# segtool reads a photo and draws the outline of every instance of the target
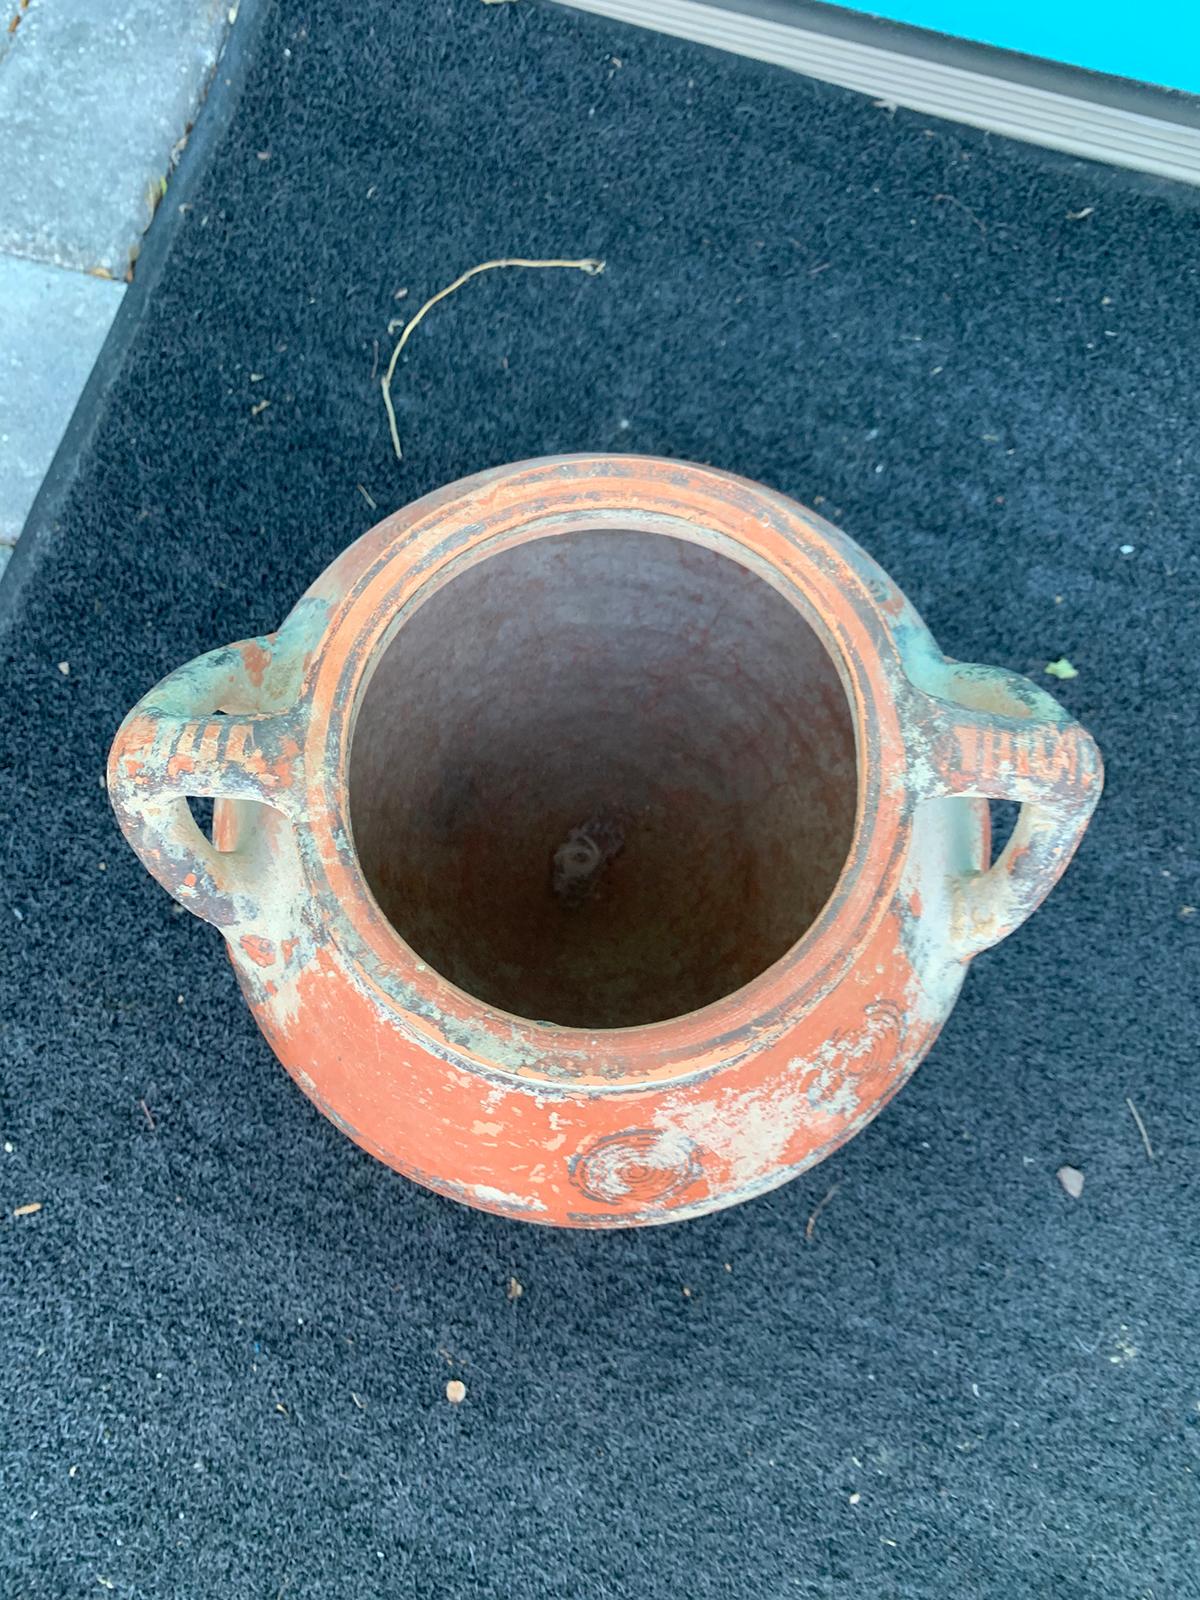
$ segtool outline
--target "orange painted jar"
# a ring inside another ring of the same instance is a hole
[[[654,459],[595,455],[511,465],[453,485],[391,516],[352,545],[312,586],[277,633],[215,651],[168,675],[125,719],[110,754],[109,791],[125,834],[147,867],[183,905],[222,930],[246,1001],[283,1065],[320,1109],[370,1153],[438,1193],[510,1217],[565,1226],[618,1227],[692,1217],[769,1190],[819,1161],[863,1126],[911,1074],[949,1014],[971,957],[1017,927],[1067,866],[1101,791],[1102,765],[1093,741],[1042,689],[1011,673],[947,661],[904,596],[852,540],[787,498],[715,470]],[[1020,802],[1015,830],[991,864],[988,798]],[[187,796],[215,797],[212,843],[194,823]]]

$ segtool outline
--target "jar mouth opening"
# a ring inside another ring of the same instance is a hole
[[[878,597],[887,580],[844,536],[781,496],[713,469],[636,457],[567,457],[501,467],[418,502],[369,533],[307,678],[310,706],[309,881],[333,943],[397,1023],[447,1060],[501,1081],[516,1076],[568,1088],[619,1089],[701,1075],[780,1036],[848,970],[893,901],[908,838],[896,647]],[[690,934],[685,865],[701,860],[708,943],[681,979],[652,947],[651,979],[629,972],[640,952],[611,938],[600,964],[602,1006],[561,955],[547,974],[516,950],[522,917],[498,910],[484,890],[501,874],[515,899],[546,914],[534,931],[554,956],[548,924],[583,944],[588,928],[640,903],[664,920],[647,887],[675,882],[671,926]],[[680,672],[678,641],[654,617],[678,619],[691,593],[699,604],[690,638],[692,671]],[[618,548],[652,581],[634,596],[620,587]],[[773,890],[772,873],[803,887],[809,903],[799,911]],[[503,931],[507,955],[481,976],[478,959]],[[659,808],[659,829],[637,838],[637,804]],[[725,800],[720,827],[698,805],[705,787]],[[751,945],[743,901],[767,911]],[[415,849],[408,860],[388,844],[393,825]],[[782,658],[752,643],[755,616]],[[813,797],[820,823],[801,817],[801,795]],[[788,824],[809,840],[811,860],[795,849]],[[799,684],[822,709],[804,717]],[[562,643],[571,630],[590,647],[581,653]],[[651,681],[659,650],[672,669]],[[487,627],[464,620],[483,604]],[[677,836],[699,828],[696,850]],[[730,839],[742,853],[730,871]],[[570,715],[576,696],[589,716]]]
[[[408,601],[381,637],[358,689],[346,774],[351,837],[365,884],[397,938],[431,970],[482,1006],[530,1024],[599,1032],[667,1023],[730,999],[799,947],[830,900],[851,853],[860,793],[855,718],[838,659],[813,624],[781,588],[709,541],[644,528],[579,525],[489,552]]]

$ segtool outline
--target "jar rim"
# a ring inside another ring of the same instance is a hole
[[[308,807],[306,865],[326,936],[403,1028],[453,1065],[504,1080],[532,1080],[546,1092],[618,1091],[702,1077],[776,1040],[843,977],[884,916],[899,883],[910,830],[905,751],[897,705],[903,673],[890,619],[903,604],[881,570],[846,536],[783,495],[713,468],[648,457],[597,455],[550,458],[504,466],[451,485],[386,518],[339,561],[340,592],[306,674]],[[348,784],[350,752],[356,716],[372,672],[402,625],[434,594],[480,562],[532,540],[605,527],[662,534],[709,548],[755,573],[785,597],[819,636],[841,677],[855,731],[857,792],[853,837],[835,887],[818,916],[790,949],[748,983],[700,1009],[664,1020],[614,1029],[588,1029],[536,1021],[489,1006],[435,972],[403,938],[376,902],[354,848]]]

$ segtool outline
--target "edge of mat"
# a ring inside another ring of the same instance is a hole
[[[852,8],[833,0],[702,0],[735,16],[746,16],[905,55],[917,55],[946,66],[952,66],[1083,100],[1088,100],[1200,128],[1200,96],[1184,90],[1106,73],[1096,70],[910,24]]]
[[[192,200],[210,157],[231,126],[246,83],[250,62],[273,0],[241,0],[164,202],[157,210],[143,238],[133,276],[29,512],[10,559],[0,578],[0,633],[8,633],[19,621],[23,597],[41,562],[60,534],[60,518],[83,457],[89,450],[107,406],[107,401],[186,219],[180,208]]]
[[[1022,55],[806,0],[555,0],[561,5],[770,63],[874,98],[877,103],[930,115],[1090,161],[1140,172],[1165,180],[1200,187],[1200,100],[1179,91],[1148,85]]]

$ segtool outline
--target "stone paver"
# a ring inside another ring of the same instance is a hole
[[[0,569],[5,565],[125,292],[124,285],[30,261],[0,256]]]
[[[153,212],[150,197],[171,164],[171,153],[197,112],[229,22],[229,0],[31,0],[0,61],[0,146],[5,156],[0,192],[0,251],[88,271],[101,267],[120,280]],[[1,27],[16,0],[0,0]]]
[[[237,11],[237,0],[0,0],[0,149],[5,153],[0,189],[0,572],[7,562],[120,304],[126,276],[183,137],[198,113],[227,31]]]

